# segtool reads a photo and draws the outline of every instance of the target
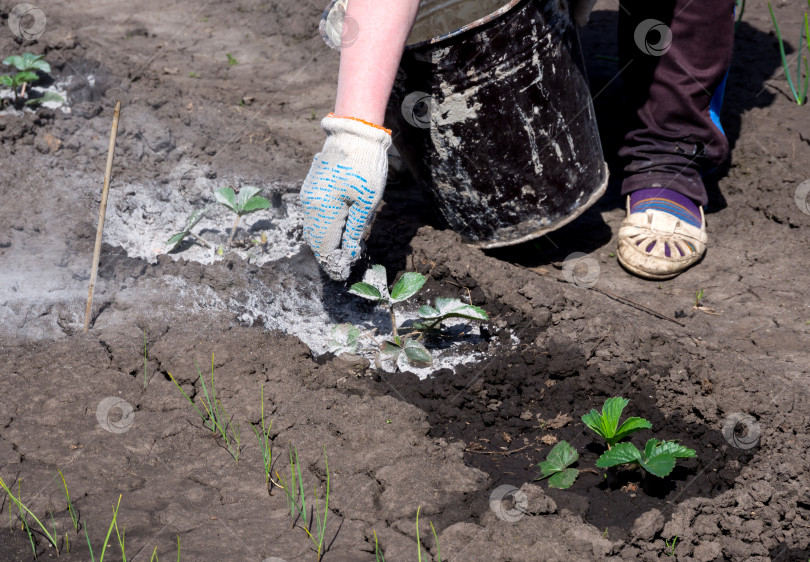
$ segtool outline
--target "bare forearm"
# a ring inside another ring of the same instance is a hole
[[[341,49],[340,70],[335,115],[356,117],[377,124],[382,124],[387,104],[406,41],[414,21],[420,0],[351,0],[347,6],[346,20],[351,21],[357,31],[356,37],[344,37],[351,42]]]

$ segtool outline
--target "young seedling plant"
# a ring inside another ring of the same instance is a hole
[[[219,189],[215,193],[215,197],[217,201],[232,211],[237,215],[227,245],[231,245],[237,228],[242,216],[260,210],[270,208],[272,205],[269,200],[257,194],[261,191],[260,187],[246,186],[241,188],[238,196],[231,187]]]
[[[223,405],[217,396],[214,380],[214,357],[212,353],[210,385],[210,393],[199,367],[195,364],[203,392],[200,402],[204,410],[205,414],[198,408],[194,401],[187,395],[178,382],[171,374],[167,373],[178,389],[202,419],[203,425],[211,431],[214,436],[222,439],[228,452],[233,456],[234,460],[238,462],[241,449],[239,424],[232,421],[232,416],[228,415]]]
[[[608,449],[595,461],[598,468],[609,468],[622,465],[635,465],[660,478],[668,476],[674,469],[677,459],[696,457],[696,452],[674,441],[663,441],[653,438],[647,441],[643,450],[639,450],[633,443],[621,441],[639,430],[652,429],[652,424],[646,419],[638,417],[630,417],[619,424],[622,412],[630,401],[621,397],[612,397],[605,401],[601,413],[593,409],[582,417],[583,423],[603,439]],[[550,452],[546,461],[539,463],[541,474],[538,480],[549,477],[549,486],[564,489],[570,487],[578,476],[578,470],[568,467],[579,459],[576,450],[565,441],[560,441]]]
[[[11,89],[14,96],[14,104],[19,105],[21,101],[25,99],[25,105],[31,106],[49,102],[57,102],[64,103],[64,98],[53,92],[47,92],[37,97],[31,97],[29,86],[39,80],[37,72],[50,73],[52,67],[44,60],[44,55],[34,55],[29,52],[22,55],[12,55],[3,60],[3,65],[16,67],[17,72],[9,75],[0,75],[0,84]],[[0,109],[2,106],[2,98],[0,98]]]
[[[258,194],[262,189],[252,186],[244,186],[237,195],[232,187],[221,188],[214,193],[215,200],[236,214],[236,218],[226,245],[230,247],[233,243],[237,228],[243,216],[261,210],[270,208],[272,204],[268,199]],[[190,237],[201,244],[209,248],[213,248],[212,244],[197,234],[193,233],[192,229],[207,215],[211,208],[207,206],[201,209],[194,210],[187,219],[183,230],[175,233],[166,242],[169,251],[174,250],[186,237]],[[267,242],[266,235],[262,235],[261,240],[254,241],[255,244],[263,244]],[[223,253],[218,251],[219,256]]]
[[[252,425],[253,430],[259,443],[260,451],[262,455],[262,460],[268,493],[271,493],[271,485],[273,481],[271,477],[272,457],[272,451],[271,440],[269,436],[272,428],[272,420],[267,426],[264,409],[263,387],[262,383],[260,392],[261,408],[261,427],[259,430],[256,426]]]
[[[289,453],[289,478],[284,478],[277,471],[278,485],[285,493],[290,513],[292,528],[299,519],[303,522],[302,528],[310,539],[317,551],[317,561],[321,562],[324,552],[327,519],[329,511],[330,485],[330,477],[325,446],[324,449],[324,459],[326,474],[326,482],[325,497],[322,511],[317,485],[314,489],[314,505],[307,505],[307,495],[301,474],[300,463],[297,448],[290,444]]]
[[[419,308],[418,313],[421,320],[413,325],[414,330],[405,334],[400,334],[395,311],[396,306],[412,297],[421,290],[428,278],[418,272],[406,272],[389,291],[385,266],[375,265],[366,272],[363,281],[350,286],[350,293],[387,307],[389,312],[391,325],[391,338],[383,342],[380,351],[384,358],[403,370],[408,366],[419,367],[431,366],[433,358],[422,342],[426,333],[440,328],[443,321],[453,318],[460,318],[475,321],[488,321],[488,315],[483,309],[463,302],[458,299],[437,298],[434,306],[425,305]],[[345,331],[347,343],[356,341],[353,332]]]

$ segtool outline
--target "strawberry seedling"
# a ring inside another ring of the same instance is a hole
[[[246,186],[241,188],[239,194],[235,194],[234,190],[230,187],[220,189],[215,192],[215,197],[217,201],[235,213],[237,217],[232,229],[227,245],[230,246],[233,240],[237,228],[242,216],[259,210],[271,208],[272,203],[262,196],[256,195],[261,191],[260,187]]]
[[[602,437],[610,450],[618,441],[641,429],[649,429],[653,426],[648,420],[637,417],[627,418],[619,427],[618,423],[622,412],[630,401],[621,397],[614,397],[606,400],[603,406],[601,414],[593,409],[589,413],[582,416],[582,420],[585,425]]]
[[[49,102],[59,102],[64,103],[64,98],[53,92],[46,92],[40,96],[31,97],[29,86],[38,81],[40,77],[37,72],[47,73],[51,72],[51,66],[44,60],[44,55],[34,55],[29,52],[22,55],[12,55],[3,60],[4,65],[16,67],[17,73],[8,75],[0,75],[0,84],[11,89],[14,96],[14,104],[19,105],[21,101],[25,99],[25,105],[31,106]],[[0,99],[0,108],[2,105],[2,99]]]
[[[396,365],[402,371],[408,366],[425,367],[432,364],[432,357],[422,342],[425,333],[440,328],[443,321],[453,318],[458,318],[476,321],[488,321],[488,315],[483,309],[463,302],[457,299],[437,298],[434,307],[426,305],[419,308],[418,313],[421,320],[413,324],[414,331],[400,335],[395,312],[395,306],[418,293],[427,280],[425,276],[416,272],[406,272],[389,291],[387,283],[387,275],[385,267],[381,265],[376,265],[367,271],[362,282],[353,284],[348,292],[388,307],[391,323],[392,336],[381,345],[380,352],[384,359]]]

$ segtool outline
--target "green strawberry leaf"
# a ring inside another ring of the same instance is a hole
[[[21,85],[24,83],[32,83],[38,80],[39,78],[37,74],[33,72],[27,71],[22,71],[13,76],[13,80],[16,85]]]
[[[240,190],[236,200],[236,210],[242,211],[249,200],[254,196],[258,194],[261,190],[260,188],[253,186],[243,186]]]
[[[694,449],[687,448],[676,441],[662,441],[653,445],[653,449],[649,449],[650,441],[657,441],[654,439],[650,439],[645,446],[645,456],[648,457],[661,454],[669,454],[676,458],[688,458],[695,457],[696,453]]]
[[[50,72],[51,68],[49,64],[43,60],[45,55],[34,55],[31,53],[25,53],[22,55],[13,55],[6,58],[2,64],[15,66],[18,70],[22,71],[39,70],[46,73]]]
[[[201,221],[209,211],[210,207],[204,207],[196,210],[191,213],[187,220],[185,230],[189,231]]]
[[[578,452],[566,441],[560,441],[549,453],[546,460],[538,464],[542,475],[539,479],[545,478],[562,471],[578,460]]]
[[[607,399],[604,404],[602,410],[602,415],[607,433],[607,437],[611,438],[615,436],[621,414],[623,410],[629,402],[628,400],[621,397],[613,397]]]
[[[427,320],[442,320],[453,317],[462,318],[481,321],[488,320],[488,315],[483,309],[463,302],[456,298],[440,298],[436,298],[436,307],[422,306],[418,312],[421,317]]]
[[[409,298],[418,292],[424,285],[427,279],[424,275],[416,272],[406,272],[394,286],[391,291],[391,300],[394,302],[401,302]]]
[[[241,208],[241,214],[245,214],[259,210],[271,208],[272,206],[271,202],[265,198],[260,196],[254,196],[247,200]]]
[[[572,486],[578,476],[579,472],[577,469],[569,468],[561,472],[558,472],[551,476],[548,482],[549,483],[549,487],[561,489],[566,489]]]
[[[382,295],[378,289],[370,284],[365,282],[359,282],[354,284],[353,284],[349,290],[350,293],[369,300],[379,301],[384,300]]]
[[[587,414],[583,415],[581,419],[585,425],[602,437],[606,439],[608,438],[608,432],[605,426],[604,420],[601,414],[594,409],[593,409]]]
[[[650,458],[642,459],[639,463],[643,468],[652,474],[659,477],[664,477],[671,473],[676,463],[675,457],[669,454],[658,454]]]
[[[167,246],[171,246],[172,249],[176,246],[188,235],[188,231],[183,231],[185,232],[180,232],[173,235],[166,243]]]
[[[381,265],[375,265],[366,271],[363,280],[363,282],[377,289],[380,294],[379,300],[390,302],[390,296],[387,284],[387,275],[385,267]]]
[[[237,209],[236,196],[234,190],[230,187],[226,187],[215,191],[215,197],[216,201],[227,207],[233,211],[237,213]]]
[[[8,75],[0,75],[0,84],[1,84],[9,88],[15,87],[14,86],[14,82],[12,77]]]
[[[26,101],[26,105],[38,105],[51,102],[57,102],[62,104],[66,103],[63,97],[58,94],[54,92],[46,91],[41,96],[36,98],[32,98]]]
[[[615,435],[608,440],[608,444],[612,445],[629,435],[637,431],[644,429],[651,429],[652,425],[648,420],[638,417],[630,417],[624,421],[615,433]]]
[[[407,358],[409,362],[415,366],[429,366],[432,362],[432,357],[426,348],[419,342],[415,340],[406,340],[404,346],[404,354]]]
[[[627,442],[616,444],[610,449],[602,454],[596,461],[596,466],[602,468],[607,468],[623,464],[641,461],[642,456],[641,453],[632,443]]]

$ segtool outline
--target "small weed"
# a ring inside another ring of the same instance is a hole
[[[373,531],[373,533],[375,544],[375,558],[376,562],[385,562],[385,559],[379,545],[377,536],[375,531]]]
[[[300,463],[297,449],[290,443],[289,454],[289,478],[287,479],[276,473],[279,482],[278,486],[284,490],[290,512],[291,523],[294,528],[299,517],[303,523],[302,528],[310,539],[317,550],[317,560],[320,562],[323,556],[326,531],[326,526],[329,509],[330,487],[330,477],[326,452],[324,447],[324,460],[326,472],[326,484],[325,497],[322,511],[317,487],[314,487],[314,505],[307,506],[307,498],[304,483],[301,476]]]
[[[189,73],[189,77],[198,79],[201,77],[200,74],[194,71],[190,71]]]
[[[329,352],[338,355],[345,353],[353,354],[357,352],[358,346],[358,342],[360,335],[360,328],[351,324],[346,323],[336,325],[332,330],[330,338],[327,344]]]
[[[211,366],[210,391],[206,385],[204,377],[195,362],[203,392],[200,402],[205,411],[205,415],[198,409],[195,403],[184,391],[176,379],[169,372],[168,375],[183,395],[192,406],[201,418],[205,427],[211,430],[214,436],[222,438],[229,452],[237,463],[241,449],[239,424],[233,423],[221,402],[217,397],[214,381],[214,355],[212,354]]]
[[[229,67],[230,66],[234,66],[239,64],[236,58],[231,55],[231,53],[226,53],[227,58]]]
[[[695,295],[695,299],[694,308],[698,310],[701,306],[701,302],[704,297],[704,289],[700,289],[696,291]]]
[[[803,47],[803,42],[807,42],[808,51],[810,48],[810,23],[808,23],[808,13],[804,14],[803,29],[800,29],[796,75],[796,81],[795,84],[786,58],[784,43],[780,29],[770,2],[768,2],[769,11],[777,36],[782,64],[791,94],[798,105],[803,105],[807,99],[808,85],[810,82],[810,69],[808,66],[807,56],[802,53]],[[802,81],[802,61],[804,64],[804,78]],[[808,6],[810,6],[810,0],[808,0]]]

